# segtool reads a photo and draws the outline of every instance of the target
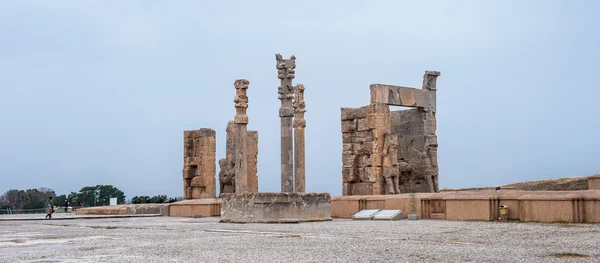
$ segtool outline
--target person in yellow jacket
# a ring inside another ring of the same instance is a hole
[[[54,208],[53,197],[50,197],[48,203],[47,201],[47,206],[46,211],[47,209],[47,214],[45,218],[47,219],[51,219],[52,217],[52,213],[54,212]]]

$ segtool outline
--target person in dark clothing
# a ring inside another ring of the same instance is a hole
[[[68,210],[69,204],[68,200],[65,200],[64,212],[67,213],[68,213]]]
[[[52,214],[54,211],[54,204],[52,199],[54,198],[50,197],[48,202],[47,203],[47,212],[46,219],[51,219],[52,215]]]

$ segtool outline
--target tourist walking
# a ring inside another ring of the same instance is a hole
[[[46,211],[47,209],[47,214],[45,218],[47,219],[51,219],[52,215],[53,211],[54,213],[54,208],[53,197],[50,197],[48,203],[47,201],[47,206]]]

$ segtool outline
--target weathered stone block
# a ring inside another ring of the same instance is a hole
[[[203,198],[207,196],[214,197],[216,190],[216,179],[215,175],[216,171],[216,132],[211,129],[199,129],[201,130],[184,131],[184,167],[183,171],[184,187],[184,199],[197,198]]]
[[[429,103],[433,97],[429,94],[435,91],[398,86],[379,84],[371,84],[371,104],[382,104],[398,106],[413,107],[425,108],[430,109],[433,103]]]
[[[351,195],[352,184],[354,183],[343,183],[342,186],[342,196],[346,196]]]
[[[184,166],[196,166],[200,165],[200,158],[198,157],[185,157],[184,160]]]
[[[168,205],[169,216],[198,218],[201,217],[215,217],[220,216],[221,212],[221,200],[214,198],[205,198],[207,199],[186,200],[172,203]]]
[[[351,194],[354,195],[372,195],[373,193],[373,183],[367,183],[369,182],[365,183],[353,183],[352,186]]]
[[[196,169],[191,167],[184,167],[183,172],[183,178],[186,179],[192,179],[195,175]]]
[[[363,131],[359,132],[353,132],[354,138],[353,142],[357,142],[362,143],[370,141],[374,140],[373,139],[372,132],[370,131]]]
[[[342,168],[342,181],[345,182],[353,182],[357,180],[358,178],[357,172],[358,168]]]
[[[345,143],[344,142],[343,147],[342,151],[345,153],[346,152],[353,152],[353,144],[351,143]]]
[[[355,120],[345,120],[343,121],[342,122],[342,132],[344,133],[351,132],[355,132],[357,129],[357,121]]]
[[[191,198],[194,199],[198,199],[203,198],[203,193],[201,188],[193,188],[192,186],[192,193]]]
[[[366,118],[367,116],[366,106],[358,108],[342,108],[341,111],[341,119],[344,120],[352,120],[360,118]]]
[[[343,133],[342,136],[342,142],[345,143],[353,143],[354,141],[354,137],[353,133]]]
[[[359,143],[352,143],[351,146],[352,144],[351,150],[352,148],[351,154],[355,155],[359,155],[360,153],[361,145],[363,144]]]
[[[331,198],[328,193],[243,193],[239,194],[222,194],[222,209],[221,222],[230,223],[267,223],[326,221],[331,221],[330,210],[330,204]]]
[[[373,152],[373,142],[370,142],[368,141],[361,144],[360,153],[361,154],[367,155],[371,155]]]
[[[192,178],[190,182],[190,186],[193,187],[198,188],[207,186],[206,185],[206,183],[202,177],[203,176],[196,176]]]
[[[369,124],[367,118],[361,118],[356,120],[357,124],[357,131],[366,131],[370,130]]]
[[[357,166],[360,167],[365,167],[370,166],[370,156],[368,155],[360,155],[358,158],[358,162]]]
[[[367,181],[366,178],[366,170],[370,168],[367,167],[360,167],[356,169],[358,180],[356,181],[361,182],[361,181],[363,182]]]
[[[356,156],[354,155],[344,155],[343,158],[343,167],[354,167],[356,163]]]

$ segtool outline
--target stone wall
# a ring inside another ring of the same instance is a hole
[[[341,108],[343,147],[342,157],[343,163],[342,171],[343,191],[342,195],[369,195],[373,194],[373,185],[376,181],[373,174],[371,156],[373,153],[373,137],[367,121],[367,106],[359,108]]]
[[[184,199],[214,198],[216,194],[216,179],[215,175],[216,171],[216,135],[215,130],[204,128],[197,130],[192,130],[184,131],[184,166],[183,170],[184,192]]]
[[[392,131],[398,135],[398,159],[400,170],[399,188],[401,193],[426,192],[438,192],[438,186],[437,177],[438,173],[437,154],[437,140],[435,122],[435,113],[424,111],[420,109],[411,109],[407,110],[391,111],[391,121]],[[430,151],[436,151],[431,154],[427,154]],[[433,189],[430,189],[430,184],[433,184]]]
[[[487,191],[427,193],[369,196],[352,196],[334,197],[331,201],[331,217],[336,218],[350,218],[357,212],[367,209],[383,209],[392,210],[399,209],[403,211],[402,218],[407,218],[408,214],[418,214],[424,219],[434,219],[480,221],[491,221],[498,220],[500,216],[499,206],[504,205],[508,207],[509,211],[507,219],[528,222],[561,222],[584,223],[600,223],[600,191],[596,190],[576,191],[521,191],[503,190],[501,191]]]
[[[414,88],[381,84],[370,84],[370,105],[359,108],[342,108],[341,112],[343,144],[342,191],[343,196],[354,195],[388,195],[404,193],[429,192],[439,192],[438,177],[436,122],[435,116],[436,108],[436,80],[440,73],[436,71],[426,71],[423,77],[423,86],[419,89]],[[390,112],[389,105],[415,108],[411,110]]]

